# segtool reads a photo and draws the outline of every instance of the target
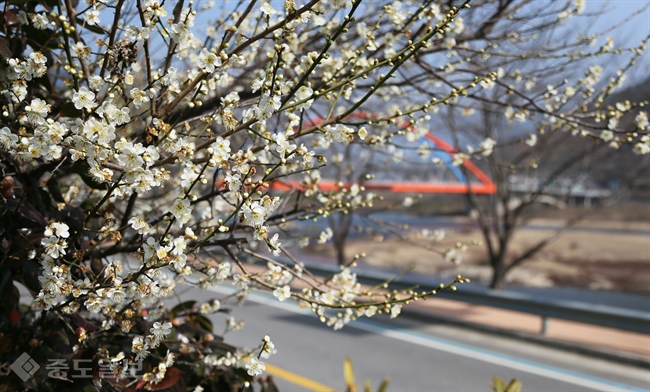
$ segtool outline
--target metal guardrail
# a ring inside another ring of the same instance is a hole
[[[456,291],[440,291],[432,299],[436,297],[521,312],[540,316],[542,320],[541,333],[545,334],[548,318],[553,318],[606,327],[627,331],[641,333],[650,335],[650,312],[616,308],[612,306],[591,304],[583,302],[540,299],[527,294],[511,292],[496,291],[485,288],[468,285],[459,285]],[[404,289],[416,286],[424,290],[434,290],[439,286],[431,280],[421,276],[410,276],[406,275],[392,282],[390,287],[397,289]],[[393,278],[392,274],[380,271],[355,268],[354,270],[360,283],[374,286]],[[315,275],[331,275],[340,271],[339,267],[335,265],[311,263],[305,263],[305,268]]]

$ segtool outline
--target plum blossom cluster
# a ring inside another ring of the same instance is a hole
[[[535,38],[509,33],[502,48],[473,38],[483,30],[467,20],[480,21],[491,7],[445,6],[438,2],[337,0],[220,3],[112,0],[56,3],[12,2],[5,6],[5,28],[0,39],[0,166],[2,227],[0,245],[3,259],[15,264],[0,269],[30,289],[36,311],[30,332],[39,342],[65,335],[66,352],[86,356],[111,369],[113,377],[95,382],[120,389],[134,362],[146,361],[145,373],[137,376],[136,389],[170,388],[182,373],[195,375],[186,386],[201,390],[208,369],[213,375],[244,370],[251,378],[265,373],[264,359],[276,351],[268,336],[253,351],[236,350],[214,335],[213,321],[229,302],[242,302],[252,289],[263,289],[279,301],[295,300],[335,330],[356,319],[384,313],[397,318],[404,305],[437,292],[372,290],[360,284],[353,269],[357,257],[328,279],[314,278],[290,249],[312,242],[303,224],[371,208],[383,197],[365,188],[380,168],[391,168],[418,158],[442,163],[433,146],[422,141],[433,129],[434,116],[459,107],[467,118],[476,112],[465,100],[490,90],[522,88],[526,103],[500,102],[499,117],[519,123],[538,122],[548,128],[591,136],[617,147],[629,144],[637,154],[649,154],[648,118],[640,103],[605,104],[606,95],[623,84],[625,73],[610,75],[599,65],[590,65],[578,79],[541,87],[522,69],[491,61],[518,56],[506,52]],[[452,167],[473,159],[487,160],[505,143],[495,137],[481,137],[467,151],[453,150]],[[209,289],[226,283],[237,288],[234,294],[200,303],[193,300],[170,305],[182,289]],[[581,58],[616,54],[615,42],[608,40]],[[574,1],[558,12],[561,21],[584,11],[584,2]],[[440,258],[458,263],[466,245],[443,251]],[[313,242],[326,243],[336,238],[331,229],[317,229]],[[421,238],[435,243],[446,237],[444,232],[420,233]],[[241,329],[244,323],[228,317],[225,332]],[[29,317],[20,307],[6,312],[14,317]],[[566,108],[586,103],[593,105],[580,113]],[[451,289],[467,280],[460,278],[438,290]],[[547,58],[566,59],[572,55],[553,52]],[[632,52],[634,60],[644,50],[643,44]],[[532,134],[528,146],[537,142]]]
[[[83,282],[79,282],[77,287],[71,284],[72,280],[69,269],[64,265],[60,265],[56,260],[66,255],[66,251],[68,247],[67,239],[70,235],[69,228],[66,224],[58,222],[53,222],[46,227],[41,244],[43,247],[43,256],[41,262],[42,274],[39,278],[42,288],[36,300],[36,305],[44,309],[49,309],[56,304],[58,299],[74,292],[76,293],[75,289],[83,285]]]

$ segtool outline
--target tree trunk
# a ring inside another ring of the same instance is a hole
[[[339,238],[335,237],[334,241],[334,245],[336,253],[337,261],[338,265],[344,265],[346,262],[345,247],[346,241],[346,237],[341,237]]]
[[[352,214],[346,214],[339,212],[331,215],[329,218],[330,227],[333,232],[333,245],[335,249],[338,265],[342,265],[346,264],[345,246],[347,241],[347,238],[352,221]]]
[[[506,285],[506,279],[507,269],[504,264],[504,260],[500,257],[492,263],[492,273],[493,271],[492,277],[489,288],[496,290],[501,290],[505,289]]]

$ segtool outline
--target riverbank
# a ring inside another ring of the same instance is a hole
[[[533,287],[569,287],[598,290],[608,290],[650,295],[650,222],[645,221],[597,220],[586,220],[569,230],[542,250],[508,274],[507,279],[509,285]],[[483,240],[481,233],[472,219],[464,217],[445,217],[443,222],[438,218],[402,216],[398,223],[408,225],[408,229],[397,231],[403,234],[383,235],[354,235],[346,245],[346,254],[350,260],[355,254],[366,253],[365,263],[372,266],[395,269],[412,268],[417,273],[447,277],[452,277],[460,274],[471,279],[486,283],[491,277],[491,267],[487,264],[485,246],[472,244]],[[510,257],[515,257],[549,236],[563,224],[564,220],[544,218],[531,221],[515,233],[510,248]],[[312,245],[302,251],[306,253],[334,259],[334,249],[332,243]],[[461,259],[459,264],[446,261],[442,255],[447,249],[454,248],[457,243],[468,244],[467,250],[460,253]],[[427,240],[422,230],[432,231],[448,226],[444,240],[438,242]]]

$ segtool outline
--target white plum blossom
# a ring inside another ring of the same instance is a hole
[[[273,8],[269,2],[264,1],[260,8],[263,14],[268,15],[273,15],[277,13],[277,11]]]
[[[243,206],[241,211],[242,223],[243,223],[249,226],[255,227],[263,225],[266,215],[266,211],[262,205],[261,206],[258,202],[254,202],[247,206]]]
[[[91,53],[91,49],[87,46],[80,42],[78,42],[74,44],[72,48],[74,52],[75,56],[81,59],[86,59],[90,58]]]
[[[493,151],[494,146],[496,145],[496,141],[493,139],[488,137],[483,141],[481,143],[481,147],[482,155],[485,156],[490,156]]]
[[[287,136],[291,136],[284,133],[280,132],[274,135],[273,134],[273,139],[277,145],[275,149],[283,157],[287,156],[287,155],[292,153],[296,148],[295,144],[291,143]]]
[[[89,90],[85,87],[81,87],[79,90],[74,93],[72,100],[76,109],[91,109],[96,106],[95,98],[95,94]]]
[[[265,365],[263,362],[256,358],[251,358],[249,362],[249,363],[246,364],[247,373],[251,376],[255,377],[261,375],[265,370]]]
[[[47,70],[47,58],[40,52],[35,51],[22,61],[15,59],[9,59],[8,64],[12,67],[16,77],[22,79],[29,81],[34,78],[38,78],[44,75]],[[16,86],[19,90],[13,90],[14,94],[18,94],[20,92],[21,97],[19,97],[18,102],[22,101],[24,97],[23,91],[26,95],[26,90],[25,86],[21,84],[17,84]]]
[[[240,274],[234,274],[233,277],[233,282],[237,288],[244,290],[247,290],[249,286],[250,280],[249,278]]]
[[[86,13],[85,16],[86,22],[90,25],[98,25],[101,21],[99,15],[100,15],[99,11],[95,9],[92,9]]]
[[[40,30],[44,30],[48,27],[49,23],[49,22],[47,18],[44,14],[37,13],[39,14],[34,14],[31,16],[31,20],[32,24],[35,28]]]
[[[607,125],[608,129],[613,130],[614,130],[617,128],[619,121],[620,120],[616,117],[611,117],[608,121]]]
[[[346,144],[350,143],[354,139],[354,134],[353,129],[349,127],[342,124],[338,124],[335,126],[329,126],[329,125],[325,127],[325,133],[327,138],[334,141],[339,143]]]
[[[536,134],[533,133],[529,135],[528,139],[525,140],[525,144],[531,147],[535,146],[537,144],[538,138]]]
[[[275,233],[272,237],[267,239],[267,244],[273,255],[277,257],[280,256],[281,252],[281,247],[280,249],[281,244],[279,240],[279,234]]]
[[[261,120],[266,120],[272,117],[275,111],[280,108],[281,100],[280,96],[271,96],[267,93],[264,93],[261,98],[258,105],[255,109],[255,115]]]
[[[149,353],[148,348],[143,338],[139,336],[137,336],[133,338],[132,345],[132,350],[136,355],[136,361],[141,360],[147,357]]]
[[[93,77],[92,75],[89,81],[89,85],[91,89],[96,91],[100,89],[104,86],[105,83],[103,79],[98,75],[94,75]]]
[[[635,122],[637,126],[640,130],[645,130],[648,128],[649,122],[647,112],[643,111],[640,111],[635,118]]]
[[[130,94],[133,100],[133,103],[135,107],[139,109],[142,104],[148,102],[150,100],[146,92],[137,88],[134,88],[130,90]]]
[[[67,224],[60,222],[53,222],[49,225],[48,225],[44,233],[44,236],[49,237],[53,236],[57,236],[61,238],[69,238],[69,227]]]
[[[21,10],[20,10],[17,15],[19,21],[21,25],[29,25],[29,20],[28,16],[25,11]]]
[[[358,130],[357,134],[360,139],[363,140],[367,137],[368,133],[367,129],[365,127],[362,127]]]
[[[154,337],[155,336],[158,340],[161,340],[165,338],[171,331],[172,327],[172,323],[168,322],[161,323],[159,322],[155,322],[150,330],[150,331]]]
[[[139,234],[143,234],[147,233],[150,229],[150,227],[146,220],[141,217],[132,217],[128,222],[135,231]]]
[[[456,17],[453,22],[449,32],[452,34],[457,35],[462,33],[465,27],[463,18],[459,17]]]
[[[50,110],[50,106],[44,101],[37,98],[32,100],[29,106],[26,106],[25,110],[27,115],[27,121],[34,125],[38,125],[44,123],[46,117]]]
[[[306,86],[301,86],[296,92],[296,100],[301,101],[307,100],[306,101],[297,105],[296,108],[300,110],[308,109],[312,104],[314,100],[309,98],[313,96],[313,88]]]
[[[391,313],[390,318],[396,318],[401,312],[401,305],[397,304],[393,304],[392,306],[391,304],[390,313]]]
[[[614,139],[614,133],[610,130],[603,130],[600,135],[600,137],[603,141],[608,142],[609,142]]]
[[[204,48],[199,56],[197,65],[201,68],[203,68],[206,72],[210,73],[214,72],[217,68],[221,66],[221,59],[216,54],[209,52]]]
[[[52,258],[55,259],[59,258],[61,256],[66,254],[65,248],[67,248],[67,244],[65,240],[62,240],[56,237],[46,237],[41,240],[41,244],[45,247],[45,253]]]
[[[8,127],[4,127],[0,129],[0,146],[6,150],[13,148],[16,146],[19,139],[17,135],[13,134]]]
[[[284,285],[286,286],[276,288],[273,292],[274,297],[278,299],[281,303],[282,302],[290,298],[291,294],[290,288],[288,285]]]
[[[211,146],[209,151],[213,154],[213,157],[215,161],[215,164],[220,162],[225,161],[229,158],[231,149],[230,146],[230,140],[224,138],[220,136],[218,136],[215,141]]]
[[[639,155],[644,155],[650,153],[650,143],[646,141],[647,142],[639,142],[634,145],[633,149],[634,153],[638,154]]]
[[[271,339],[269,335],[265,335],[262,341],[263,341],[263,347],[261,355],[262,358],[269,358],[269,357],[277,352],[275,348],[275,344],[271,341]]]

